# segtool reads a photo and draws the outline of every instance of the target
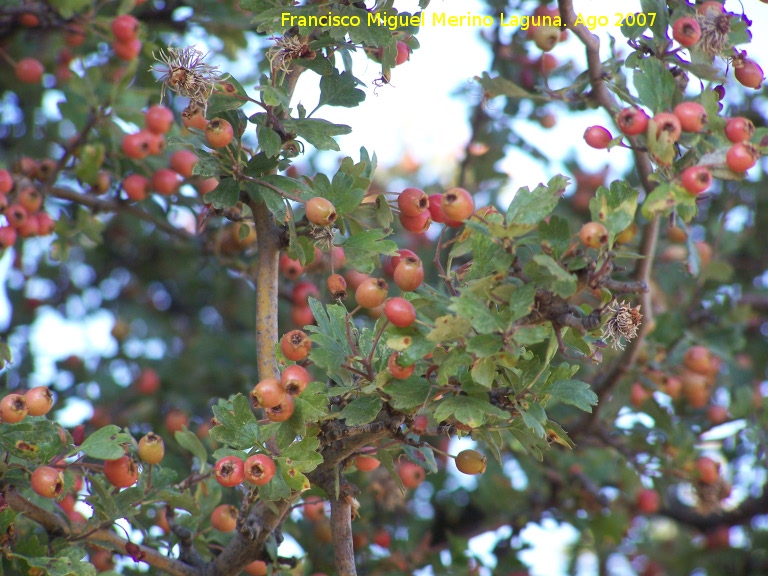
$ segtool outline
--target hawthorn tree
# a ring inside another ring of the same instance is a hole
[[[340,151],[336,138],[353,129],[321,118],[328,106],[355,108],[374,90],[357,79],[353,53],[381,64],[375,90],[384,90],[418,50],[419,19],[444,9],[419,0],[419,12],[405,13],[395,2],[177,1],[18,0],[0,7],[0,84],[4,87],[0,191],[10,320],[2,346],[6,392],[0,404],[0,538],[3,570],[10,574],[164,573],[182,576],[247,574],[407,574],[428,566],[436,574],[527,574],[521,533],[528,524],[552,520],[576,529],[570,563],[591,553],[602,574],[759,574],[768,571],[765,486],[766,244],[759,231],[768,225],[760,157],[768,147],[760,66],[747,54],[751,22],[740,6],[642,0],[642,13],[623,15],[622,38],[603,46],[572,3],[486,2],[492,25],[477,28],[494,57],[490,71],[477,70],[470,142],[452,180],[442,185],[396,167],[377,170],[374,144],[327,173],[315,169],[318,157]],[[632,156],[632,170],[612,181],[570,163],[570,176],[553,172],[546,184],[531,182],[500,206],[507,179],[498,162],[514,147],[546,163],[548,155],[511,128],[514,121],[529,117],[546,127],[589,108],[604,117],[602,126],[584,122],[584,141],[607,161]],[[66,337],[50,328],[52,316],[89,324],[106,313],[113,319],[110,340],[57,360],[34,336],[43,326],[49,344]],[[311,111],[299,103],[298,78],[319,83],[319,101]],[[479,557],[467,540],[490,531],[497,536],[490,555]],[[587,69],[549,53],[564,44],[586,54]],[[476,448],[452,449],[451,438],[470,438]],[[369,23],[369,14],[398,18]],[[289,535],[299,547],[279,546]]]

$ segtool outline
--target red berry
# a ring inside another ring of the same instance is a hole
[[[221,504],[212,510],[210,518],[212,527],[222,532],[230,532],[235,530],[238,513],[238,509],[234,506],[230,504]]]
[[[446,190],[443,194],[441,204],[442,211],[446,219],[452,220],[458,222],[462,222],[466,220],[474,213],[475,207],[473,196],[467,190],[457,187]]]
[[[727,120],[725,130],[725,134],[729,141],[734,143],[750,141],[755,131],[755,127],[751,120],[743,117],[734,117]]]
[[[674,112],[680,122],[682,129],[687,132],[700,132],[707,122],[707,115],[703,106],[696,102],[684,102],[679,104],[675,107]]]
[[[49,466],[41,466],[33,471],[31,477],[31,486],[35,493],[44,498],[57,498],[62,495],[64,488],[64,479],[62,471]]]
[[[45,236],[51,234],[54,230],[56,222],[46,212],[40,211],[30,217],[37,219],[38,233],[39,236]]]
[[[124,135],[121,145],[121,149],[126,156],[132,159],[143,159],[150,154],[150,144],[146,134],[146,133],[141,132]]]
[[[24,58],[19,60],[15,68],[15,76],[20,82],[33,84],[40,82],[44,73],[44,68],[41,62],[34,58]]]
[[[280,343],[281,351],[288,360],[295,361],[300,361],[304,359],[309,355],[311,348],[311,341],[305,332],[298,330],[293,330],[282,336]]]
[[[0,194],[7,194],[12,190],[14,182],[11,174],[8,170],[0,169]]]
[[[387,368],[394,378],[401,380],[409,378],[413,373],[415,369],[415,364],[408,366],[401,366],[398,362],[399,356],[399,352],[394,352],[389,358],[387,364]]]
[[[355,459],[355,465],[358,470],[362,472],[368,472],[374,470],[380,466],[380,462],[378,459],[368,455],[360,454]]]
[[[17,229],[21,228],[26,222],[28,218],[28,214],[25,208],[17,203],[7,207],[5,211],[5,215],[8,222],[11,226]]]
[[[12,393],[7,395],[0,400],[0,421],[7,423],[17,423],[24,419],[28,412],[25,397],[20,394]]]
[[[416,289],[422,284],[424,276],[424,270],[421,260],[415,256],[404,256],[396,266],[393,273],[395,284],[402,290],[408,292]]]
[[[327,280],[327,286],[333,300],[340,299],[345,299],[347,295],[347,283],[343,276],[339,274],[331,274]]]
[[[138,174],[132,174],[123,179],[123,189],[130,200],[139,201],[146,199],[150,183],[146,177]]]
[[[719,477],[719,464],[711,458],[704,456],[698,458],[695,464],[698,474],[699,480],[705,484],[711,484],[717,481]]]
[[[137,37],[139,30],[139,21],[133,16],[127,14],[123,14],[114,18],[111,23],[111,27],[112,33],[115,39],[122,42],[127,42]]]
[[[397,41],[396,47],[397,51],[395,65],[400,65],[404,63],[409,60],[410,56],[410,49],[407,44],[401,41]]]
[[[53,405],[53,396],[48,387],[44,386],[38,386],[27,391],[24,395],[29,415],[32,416],[42,416],[48,413],[51,409]]]
[[[265,454],[255,454],[246,459],[244,467],[245,480],[255,485],[260,486],[269,483],[276,473],[276,466],[274,460]]]
[[[174,113],[168,108],[161,105],[154,105],[149,108],[145,114],[145,126],[147,130],[156,134],[165,134],[170,131],[174,121]]]
[[[410,217],[415,217],[420,215],[429,209],[429,200],[427,196],[421,189],[415,188],[407,188],[398,195],[397,203],[402,215]]]
[[[666,132],[670,142],[677,142],[681,134],[682,130],[681,122],[675,114],[669,113],[659,113],[652,118],[656,125],[656,137],[658,138],[662,132]]]
[[[756,164],[760,156],[760,152],[756,147],[749,143],[736,142],[730,147],[726,154],[726,163],[729,168],[735,172],[745,172]]]
[[[741,62],[741,65],[735,65],[734,74],[737,80],[744,86],[749,88],[760,89],[765,78],[762,68],[754,61],[745,57]]]
[[[152,188],[160,194],[166,196],[170,196],[176,193],[181,183],[176,172],[168,168],[163,168],[155,171],[152,176]]]
[[[363,281],[356,290],[355,297],[359,305],[364,308],[375,308],[383,303],[387,297],[388,285],[383,279],[374,278],[370,277]]]
[[[104,474],[109,483],[118,488],[124,488],[132,486],[138,481],[139,473],[138,468],[132,458],[126,455],[118,459],[112,460],[106,460],[104,463]]]
[[[235,456],[227,456],[218,460],[214,467],[214,474],[217,481],[222,485],[226,487],[231,487],[239,485],[244,480],[244,465],[243,460]]]
[[[606,149],[613,138],[610,132],[605,128],[601,126],[592,126],[587,128],[584,134],[584,139],[589,146],[596,149]]]
[[[305,281],[297,283],[294,287],[292,293],[292,300],[295,305],[308,305],[308,297],[319,298],[319,290],[313,282]]]
[[[697,20],[692,17],[683,17],[676,20],[672,26],[674,40],[678,42],[681,46],[688,47],[695,45],[699,40],[701,36],[701,29]]]
[[[311,497],[304,501],[302,508],[302,512],[305,519],[312,522],[317,522],[323,520],[326,514],[325,506],[325,502],[321,499],[317,497]]]
[[[256,407],[271,408],[280,404],[285,397],[286,391],[278,380],[270,377],[262,380],[255,385],[250,394],[252,404]]]
[[[414,307],[409,301],[401,297],[395,297],[387,300],[384,306],[384,313],[388,320],[394,325],[401,328],[410,326],[416,320],[416,313]]]
[[[605,226],[598,222],[588,222],[582,226],[579,233],[579,237],[581,242],[584,246],[597,249],[604,245],[608,242],[608,232]]]
[[[644,110],[637,108],[626,108],[621,111],[617,118],[617,125],[622,133],[629,136],[634,136],[646,133],[649,117]]]
[[[189,425],[189,416],[185,411],[179,408],[173,408],[165,415],[164,422],[165,427],[173,436],[177,431],[181,431],[184,427]]]
[[[268,572],[267,566],[265,562],[261,560],[256,560],[248,564],[242,569],[250,576],[266,576]]]
[[[429,204],[429,210],[431,217],[434,222],[441,223],[445,223],[445,217],[442,211],[441,205],[442,199],[442,194],[433,194],[428,196]]]
[[[707,376],[713,373],[715,366],[719,367],[719,363],[715,360],[715,356],[707,347],[699,345],[694,345],[687,349],[683,357],[683,365],[689,370]]]
[[[281,273],[289,280],[294,280],[301,276],[304,272],[304,269],[298,260],[291,259],[286,253],[282,253],[279,262],[279,268]]]
[[[389,548],[391,544],[391,535],[387,531],[383,529],[378,529],[374,534],[372,539],[373,543],[383,548]]]
[[[14,245],[17,237],[17,231],[12,227],[8,226],[0,227],[0,244],[3,248],[7,248]]]
[[[191,178],[195,164],[198,162],[198,157],[193,151],[182,149],[174,152],[169,159],[169,167],[184,178]]]
[[[142,47],[142,42],[136,38],[134,38],[124,42],[116,40],[113,41],[112,46],[114,53],[120,60],[127,61],[131,61],[138,57]]]
[[[314,197],[307,202],[306,207],[306,217],[311,223],[317,226],[331,226],[337,217],[334,205],[327,199],[320,197]]]
[[[309,372],[303,367],[298,365],[290,365],[281,373],[281,384],[285,392],[293,396],[301,394],[309,383],[311,379]]]
[[[414,489],[418,487],[424,480],[426,476],[426,472],[423,468],[412,462],[408,461],[402,461],[398,467],[398,474],[405,488]]]
[[[25,208],[28,214],[30,215],[36,212],[42,207],[43,197],[42,193],[33,186],[29,186],[22,189],[18,194],[17,200],[18,204]]]
[[[64,30],[63,37],[65,44],[73,48],[81,46],[86,41],[86,30],[83,25],[76,23],[69,23]]]
[[[481,454],[475,450],[467,449],[458,454],[455,459],[455,463],[459,471],[465,474],[471,475],[482,474],[486,468],[486,458]]]
[[[281,403],[274,407],[265,409],[265,413],[268,419],[275,422],[283,422],[288,420],[294,414],[295,406],[293,396],[286,394]]]
[[[160,386],[160,380],[159,376],[155,370],[151,368],[143,368],[135,383],[136,390],[143,395],[151,395],[157,392]]]
[[[227,120],[220,118],[214,118],[208,122],[205,128],[205,135],[207,143],[213,148],[222,148],[228,146],[234,137],[234,131],[232,126]]]
[[[686,169],[681,175],[681,182],[684,189],[689,193],[693,195],[697,195],[705,191],[711,186],[712,180],[712,176],[708,168],[704,166],[694,166]]]
[[[140,459],[144,462],[151,465],[159,464],[163,460],[165,449],[163,439],[158,435],[152,432],[149,432],[140,439],[138,445],[138,454]]]
[[[660,498],[658,492],[652,489],[643,489],[638,492],[636,499],[637,507],[640,512],[648,515],[655,514],[660,509]]]
[[[429,228],[432,221],[430,212],[427,210],[421,214],[414,216],[406,216],[401,213],[399,216],[399,220],[404,229],[415,234],[420,234],[426,232]]]

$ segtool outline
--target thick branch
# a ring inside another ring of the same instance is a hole
[[[281,245],[281,232],[265,203],[249,202],[253,213],[257,236],[258,261],[255,281],[256,285],[256,347],[259,378],[264,379],[269,377],[280,378],[273,352],[275,343],[279,340],[278,321],[279,277],[278,268]]]
[[[337,571],[338,576],[357,576],[354,554],[352,535],[352,507],[349,502],[348,498],[342,495],[339,499],[331,498],[331,526],[333,538],[334,553]]]
[[[768,490],[764,488],[762,494],[757,497],[748,498],[733,510],[704,514],[691,507],[685,505],[675,498],[670,501],[659,513],[683,524],[705,531],[724,525],[732,526],[746,523],[756,516],[768,513]]]
[[[199,241],[197,237],[181,229],[175,227],[166,221],[157,218],[133,205],[117,201],[93,196],[58,187],[53,187],[48,189],[48,193],[54,197],[66,200],[103,212],[115,213],[122,212],[127,213],[152,224],[162,231],[186,241]]]

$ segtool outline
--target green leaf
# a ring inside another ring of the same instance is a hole
[[[243,394],[238,394],[229,402],[225,402],[212,408],[214,414],[219,424],[211,429],[210,433],[211,437],[218,441],[228,445],[235,449],[242,450],[250,448],[259,442],[260,435],[259,426],[251,407],[250,402]]]
[[[84,560],[85,556],[84,550],[76,546],[68,546],[63,549],[58,557],[29,557],[11,552],[7,552],[8,557],[22,559],[32,568],[37,568],[44,571],[49,576],[96,576],[97,572],[95,567],[91,563]]]
[[[669,25],[669,13],[665,0],[641,0],[640,4],[643,12],[648,16],[648,23],[656,39],[662,42],[668,42],[667,32]],[[651,19],[651,14],[655,14],[655,19]]]
[[[438,406],[434,414],[435,419],[439,422],[453,416],[460,422],[473,428],[477,428],[481,426],[490,418],[505,421],[510,420],[510,414],[479,398],[468,396],[453,396],[443,400]]]
[[[207,451],[197,436],[197,435],[190,431],[189,431],[185,425],[182,430],[178,431],[174,434],[174,437],[181,447],[190,452],[199,462],[201,473],[205,471],[206,464],[208,457]]]
[[[359,81],[351,74],[347,72],[340,73],[334,67],[333,74],[322,76],[320,82],[320,87],[321,93],[318,108],[325,105],[345,107],[355,107],[365,100],[365,93],[357,87]]]
[[[430,473],[438,473],[438,468],[435,458],[434,452],[430,447],[424,446],[417,447],[406,444],[403,447],[404,452],[409,459],[423,468]]]
[[[596,194],[589,203],[592,220],[603,223],[609,231],[609,246],[613,245],[616,236],[629,226],[633,222],[638,203],[638,192],[622,181],[613,181],[610,186],[610,190],[602,186],[598,187]]]
[[[61,452],[62,446],[57,427],[54,423],[43,417],[34,417],[28,416],[22,421],[14,424],[0,423],[0,446],[3,451],[17,457],[35,462],[47,462]]]
[[[198,154],[198,159],[193,168],[192,172],[193,176],[199,176],[202,178],[207,178],[219,176],[219,164],[218,160],[208,153]]]
[[[482,77],[474,77],[479,82],[483,89],[490,97],[503,96],[514,99],[549,100],[546,97],[529,92],[516,84],[500,76],[493,78],[487,72],[483,72]]]
[[[592,413],[592,407],[598,403],[598,398],[587,383],[573,379],[565,379],[556,381],[549,386],[543,391],[564,403],[574,406],[586,412]]]
[[[509,311],[510,315],[508,321],[511,323],[530,314],[534,304],[536,291],[536,286],[532,283],[528,283],[515,289],[510,296],[509,305]]]
[[[555,208],[568,182],[566,177],[558,175],[550,179],[546,186],[540,184],[532,192],[525,187],[518,190],[506,213],[507,237],[515,237],[523,234],[537,227],[542,220]]]
[[[381,398],[377,396],[360,396],[346,405],[342,411],[338,413],[338,419],[345,419],[346,426],[358,426],[372,422],[377,416],[383,406],[383,402]]]
[[[553,214],[549,221],[541,221],[538,227],[538,233],[540,241],[551,250],[553,258],[558,259],[566,251],[570,244],[570,232],[568,220]]]
[[[467,352],[479,358],[484,358],[492,356],[500,352],[503,346],[503,339],[501,335],[497,333],[493,334],[480,334],[469,339],[467,343]]]
[[[482,358],[475,362],[470,371],[470,373],[474,381],[479,384],[488,388],[491,388],[496,379],[496,364],[493,358],[488,357]]]
[[[267,126],[259,125],[257,128],[257,136],[259,145],[266,156],[273,157],[280,155],[282,145],[282,141],[279,135],[273,130]]]
[[[286,477],[295,476],[295,474],[291,474],[292,467],[287,464],[283,458],[276,459],[276,472],[271,481],[263,486],[259,487],[259,494],[260,498],[266,501],[276,501],[290,497],[291,489],[286,481]]]
[[[501,328],[501,317],[490,309],[487,301],[478,299],[472,294],[465,292],[459,296],[451,298],[451,303],[448,308],[460,317],[469,319],[472,326],[478,333],[489,333],[497,331]]]
[[[115,425],[108,425],[91,433],[80,446],[79,450],[85,453],[89,457],[102,460],[112,460],[120,458],[126,453],[122,445],[130,444],[133,440],[130,434],[121,431],[119,427]]]
[[[319,451],[320,441],[315,437],[306,437],[301,440],[292,444],[282,451],[281,457],[285,459],[287,464],[294,467],[301,472],[310,472],[323,462],[323,457]]]
[[[674,78],[662,60],[655,58],[647,58],[639,62],[638,67],[633,76],[633,80],[642,104],[649,108],[655,113],[663,112],[673,107],[675,97],[678,93]]]
[[[449,342],[463,338],[471,329],[471,324],[469,319],[451,315],[446,315],[437,318],[434,323],[436,327],[427,335],[427,339],[436,343]]]
[[[300,137],[319,150],[330,150],[339,151],[340,149],[333,137],[351,133],[351,127],[344,125],[338,125],[322,119],[312,119],[306,118],[298,120],[292,118],[284,121],[283,124],[285,129],[296,134]]]
[[[556,261],[546,254],[537,254],[524,267],[524,271],[529,278],[539,286],[546,287],[555,293],[565,298],[575,293],[577,285],[576,277],[572,274],[560,266]]]
[[[208,100],[206,116],[211,119],[218,116],[223,112],[240,108],[247,102],[248,97],[247,93],[241,84],[233,77],[229,74],[224,74],[217,85],[217,88]],[[224,90],[225,85],[228,90]]]
[[[374,267],[374,261],[378,261],[378,255],[389,255],[396,254],[397,250],[397,244],[393,241],[384,239],[392,233],[385,230],[375,228],[373,229],[361,231],[345,239],[339,243],[344,249],[347,260],[347,266],[356,270],[367,273],[373,272]]]
[[[227,208],[234,206],[239,200],[240,186],[238,182],[231,178],[223,178],[215,189],[205,194],[203,202],[212,204],[216,209]]]
[[[539,437],[545,437],[546,433],[544,426],[547,422],[547,417],[545,412],[541,405],[535,402],[530,404],[526,410],[518,409],[523,419],[524,424],[533,431],[533,433]]]
[[[383,387],[383,391],[390,396],[388,403],[397,410],[407,411],[424,405],[427,401],[435,392],[432,386],[422,377],[414,377],[403,380],[399,380],[393,379],[390,383]]]

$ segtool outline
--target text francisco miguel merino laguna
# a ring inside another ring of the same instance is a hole
[[[335,14],[331,12],[326,14],[305,16],[282,12],[281,17],[281,26],[317,27],[333,27],[342,26],[346,27],[371,26],[382,26],[394,31],[400,27],[417,26],[421,27],[426,25],[454,27],[490,27],[495,25],[495,17],[490,15],[478,15],[470,13],[466,15],[449,15],[444,12],[433,12],[430,19],[423,13],[412,15],[396,14],[392,15],[385,12],[367,13],[367,17],[356,14]],[[561,26],[561,20],[559,16],[521,16],[513,15],[507,16],[502,12],[499,16],[500,26],[520,27],[525,30],[532,26]]]

